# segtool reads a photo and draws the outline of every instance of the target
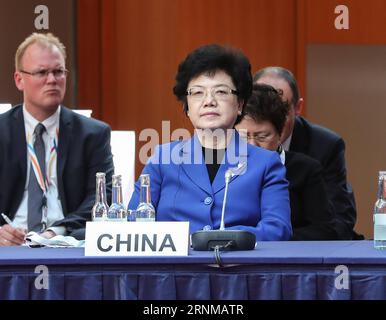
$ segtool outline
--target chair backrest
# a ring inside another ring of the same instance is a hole
[[[11,109],[12,107],[12,105],[10,104],[6,104],[2,103],[1,105],[0,103],[0,114],[3,113],[4,113]]]
[[[111,133],[111,147],[112,151],[115,170],[115,174],[122,174],[122,183],[123,201],[126,207],[127,207],[129,201],[134,190],[135,168],[135,131],[117,131],[113,130]],[[72,109],[73,111],[83,115],[87,117],[91,117],[92,113],[92,109]]]
[[[83,115],[87,117],[91,117],[91,115],[93,111],[92,109],[73,109],[71,110],[79,114]]]
[[[135,168],[135,131],[117,131],[113,130],[111,133],[111,145],[114,163],[115,170],[115,174],[121,174],[122,176],[123,201],[126,207],[127,207],[129,201],[134,190]]]

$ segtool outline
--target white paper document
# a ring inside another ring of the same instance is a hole
[[[49,239],[43,237],[39,234],[35,232],[29,232],[26,237],[26,245],[30,247],[37,247],[42,246],[55,248],[76,247],[84,247],[85,240],[78,240],[73,237],[69,236],[58,235],[53,237]]]

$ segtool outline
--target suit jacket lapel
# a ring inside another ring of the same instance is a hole
[[[27,146],[23,112],[22,105],[13,107],[15,110],[10,121],[14,122],[10,126],[10,134],[13,142],[9,151],[9,163],[5,165],[9,168],[5,174],[11,179],[17,179],[16,188],[13,190],[9,190],[9,195],[13,200],[8,203],[10,203],[9,212],[10,217],[12,220],[22,199],[26,182],[27,174]],[[15,167],[8,167],[8,164],[17,164],[18,169],[15,173]]]
[[[27,167],[27,163],[26,159],[27,159],[26,135],[25,130],[24,119],[22,109],[22,105],[18,110],[16,110],[13,116],[14,125],[11,126],[11,137],[13,137],[15,142],[13,145],[14,152],[11,152],[10,157],[15,157],[17,163],[18,163],[21,170],[21,176],[26,177]],[[25,179],[24,182],[25,185]]]
[[[191,180],[195,184],[203,190],[209,194],[212,194],[212,187],[210,183],[208,172],[206,166],[202,152],[202,147],[196,134],[192,138],[184,142],[180,152],[181,160],[181,164],[182,168],[186,174]]]
[[[72,127],[73,127],[71,111],[61,105],[60,117],[58,146],[57,163],[57,174],[59,194],[62,204],[63,208],[63,212],[67,212],[66,207],[64,192],[63,178],[65,165],[68,156],[70,143],[72,140],[72,131],[73,133]]]

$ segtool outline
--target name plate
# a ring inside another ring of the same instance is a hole
[[[104,221],[100,222],[86,222],[85,250],[85,256],[187,256],[189,243],[189,222],[125,222]]]

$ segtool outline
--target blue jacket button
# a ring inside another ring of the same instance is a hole
[[[210,205],[213,201],[214,200],[210,197],[206,197],[204,201],[204,202],[206,205]]]

